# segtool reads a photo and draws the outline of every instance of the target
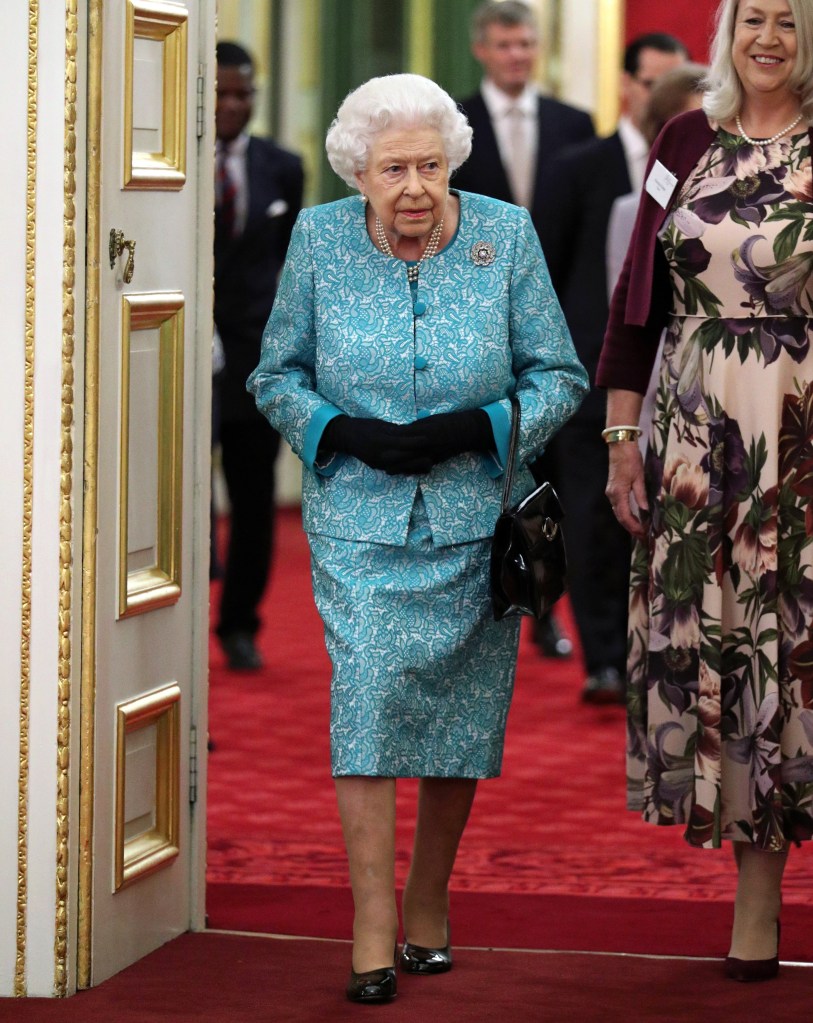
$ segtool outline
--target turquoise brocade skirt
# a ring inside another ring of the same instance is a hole
[[[406,546],[396,547],[309,534],[315,602],[324,623],[326,643],[333,667],[331,685],[331,758],[333,776],[440,777],[487,778],[500,773],[506,723],[514,682],[519,636],[519,620],[493,621],[489,584],[490,539],[447,547],[435,547],[420,491],[411,516]]]

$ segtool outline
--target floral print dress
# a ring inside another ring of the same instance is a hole
[[[690,844],[714,848],[727,838],[774,850],[813,836],[813,355],[813,190],[808,132],[768,145],[751,145],[722,129],[679,193],[660,235],[671,273],[674,309],[665,337],[646,463],[650,518],[648,540],[635,545],[632,564],[629,636],[628,773],[629,805],[652,823],[681,825]]]

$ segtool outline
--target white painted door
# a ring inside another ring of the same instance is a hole
[[[86,497],[83,575],[82,766],[78,987],[96,984],[180,933],[203,922],[205,789],[199,784],[195,800],[193,750],[196,727],[204,757],[207,650],[211,308],[212,129],[215,0],[89,0],[88,219],[88,289],[86,371],[87,417],[84,444]]]

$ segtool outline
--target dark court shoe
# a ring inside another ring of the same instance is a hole
[[[612,667],[606,667],[598,670],[587,678],[581,697],[584,702],[601,705],[614,704],[623,704],[625,700],[625,687],[624,680],[618,671]]]
[[[256,647],[253,635],[247,632],[237,631],[222,636],[220,641],[227,658],[229,668],[233,670],[257,670],[263,667],[263,660]]]
[[[773,958],[756,960],[743,960],[729,956],[725,958],[725,971],[728,978],[742,982],[760,982],[776,978],[779,971],[779,956],[778,952],[781,929],[779,921],[777,921],[777,953]]]
[[[392,1001],[397,996],[397,982],[395,964],[397,957],[397,943],[393,953],[393,966],[357,973],[351,968],[350,978],[346,990],[346,995],[349,1000],[354,1002],[375,1004]]]
[[[549,612],[540,620],[534,622],[533,631],[533,639],[543,656],[554,658],[568,658],[572,653],[574,644],[561,631],[552,613]]]
[[[428,975],[444,973],[452,969],[452,960],[451,947],[447,940],[447,945],[442,948],[433,948],[414,945],[405,940],[403,947],[400,961],[400,965],[403,972],[419,975]]]

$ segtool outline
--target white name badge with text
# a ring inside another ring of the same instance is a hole
[[[677,184],[677,177],[668,170],[660,161],[656,161],[653,166],[645,185],[647,193],[651,195],[665,210]]]

